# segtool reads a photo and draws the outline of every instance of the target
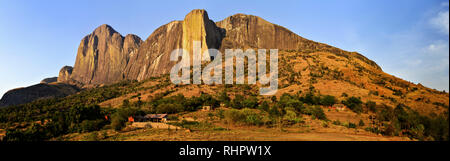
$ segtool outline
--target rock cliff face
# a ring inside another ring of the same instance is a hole
[[[203,54],[201,58],[206,61],[210,61],[210,53],[206,50],[211,49],[219,49],[223,38],[225,33],[223,29],[217,27],[213,21],[209,19],[207,12],[204,10],[194,10],[187,14],[183,22],[183,33],[182,48],[186,50],[190,53],[192,59],[193,52],[194,54],[193,47],[193,41],[200,41],[200,48]]]
[[[70,78],[84,84],[110,84],[124,79],[123,71],[126,67],[131,56],[138,51],[137,49],[142,41],[138,36],[132,35],[128,35],[124,37],[117,32],[111,27],[107,25],[102,25],[96,29],[95,29],[93,33],[83,38],[79,46],[75,64]]]
[[[170,68],[176,63],[170,61],[170,53],[175,49],[181,48],[182,38],[182,21],[174,21],[160,27],[154,31],[140,47],[137,53],[131,57],[127,67],[126,68],[124,74],[127,79],[136,80],[143,80],[152,76],[158,75],[170,72]]]
[[[283,27],[273,24],[261,18],[256,16],[240,14],[236,14],[216,23],[220,27],[226,30],[226,36],[222,44],[222,48],[255,48],[274,49],[278,49],[282,50],[287,49],[291,50],[299,48],[302,42],[308,42],[309,40],[303,38],[288,30]]]
[[[4,94],[2,98],[0,100],[0,107],[10,106],[13,105],[17,105],[31,102],[35,100],[42,99],[55,98],[60,97],[64,97],[69,95],[74,94],[80,90],[75,86],[60,83],[52,84],[40,83],[42,84],[37,84],[29,87],[13,89]]]

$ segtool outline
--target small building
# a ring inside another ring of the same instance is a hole
[[[211,110],[211,106],[203,106],[202,109],[202,111],[210,111]]]
[[[148,114],[144,116],[131,116],[128,118],[129,122],[167,122],[167,114]]]
[[[331,107],[339,111],[343,111],[346,110],[346,106],[343,104],[335,104]]]
[[[144,116],[146,119],[152,122],[167,122],[167,114],[148,114]]]

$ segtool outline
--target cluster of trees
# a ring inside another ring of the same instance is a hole
[[[448,113],[444,113],[440,115],[430,116],[423,115],[413,110],[409,107],[403,104],[399,104],[394,108],[384,105],[377,109],[377,119],[385,123],[384,128],[381,132],[385,135],[404,135],[421,140],[449,140],[449,126]]]
[[[77,106],[62,110],[63,111],[57,111],[47,119],[43,120],[38,123],[33,122],[31,125],[23,128],[13,128],[7,129],[5,138],[3,139],[6,141],[35,141],[44,140],[60,136],[66,134],[76,132],[87,132],[100,130],[104,125],[108,124],[108,121],[104,119],[105,111],[101,110],[99,106],[96,105],[92,106]]]
[[[316,96],[312,94],[308,94],[304,96],[292,95],[285,93],[278,99],[274,96],[269,100],[258,100],[258,98],[254,96],[249,96],[246,98],[241,95],[236,95],[234,99],[225,98],[220,100],[229,100],[230,105],[233,109],[224,112],[224,118],[229,122],[250,125],[258,125],[256,126],[264,125],[271,126],[277,124],[281,126],[285,125],[289,125],[302,122],[302,115],[311,115],[313,118],[323,120],[328,120],[323,110],[319,105],[333,105],[337,100],[332,96]],[[255,111],[254,109],[259,109],[259,112]]]
[[[150,109],[149,113],[166,113],[170,114],[182,112],[187,111],[195,111],[202,108],[202,106],[211,106],[211,108],[215,108],[219,106],[220,104],[218,100],[212,96],[208,94],[203,94],[199,97],[195,97],[187,98],[180,94],[177,95],[164,98],[162,97],[157,97],[155,98],[151,101],[147,103],[147,105]]]
[[[30,103],[0,109],[0,124],[5,125],[6,133],[4,140],[9,141],[30,141],[45,140],[66,134],[76,132],[83,132],[96,131],[102,128],[111,122],[105,119],[105,115],[109,115],[113,112],[109,109],[103,109],[96,105],[106,100],[113,98],[135,91],[137,86],[143,82],[131,81],[124,81],[116,84],[85,90],[77,94],[61,98],[55,98],[35,101]]]

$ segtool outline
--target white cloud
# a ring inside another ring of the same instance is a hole
[[[427,54],[436,55],[444,56],[448,56],[449,48],[448,42],[438,41],[436,42],[431,44],[426,47],[425,51]]]
[[[441,32],[447,35],[449,35],[449,12],[448,10],[446,11],[440,11],[435,17],[431,18],[430,23],[433,27],[437,29]],[[448,2],[447,5],[448,7]]]

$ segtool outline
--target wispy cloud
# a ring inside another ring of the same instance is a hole
[[[443,11],[439,12],[436,16],[431,19],[430,20],[430,24],[435,28],[439,30],[439,32],[446,34],[448,37],[449,33],[449,11],[447,10],[448,11]]]
[[[449,2],[442,2],[440,7],[440,11],[434,14],[434,16],[430,18],[429,22],[431,25],[433,27],[439,31],[440,32],[448,36],[449,34]]]

